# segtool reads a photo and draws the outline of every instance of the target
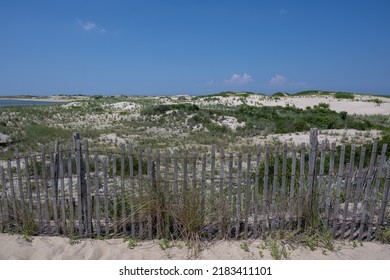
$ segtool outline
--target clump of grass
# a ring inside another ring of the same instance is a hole
[[[78,244],[80,241],[78,237],[70,227],[71,226],[68,226],[68,230],[67,233],[68,231],[69,244],[72,245]]]
[[[159,244],[159,245],[161,249],[162,250],[164,251],[171,247],[170,241],[167,239],[163,239]]]
[[[306,230],[301,232],[294,236],[294,235],[289,238],[289,241],[293,242],[297,244],[301,244],[307,247],[313,251],[319,248],[322,248],[331,251],[335,251],[334,239],[332,233],[329,229],[325,228],[319,229],[311,228],[307,228]]]
[[[31,236],[32,236],[36,233],[37,229],[37,226],[35,222],[33,212],[28,209],[24,209],[22,212],[22,232],[24,236],[28,237],[27,239],[31,240]]]
[[[270,241],[269,249],[271,255],[275,260],[288,259],[288,255],[286,247],[283,241],[275,240],[274,239]]]
[[[333,236],[330,230],[323,228],[314,229],[312,228],[308,228],[304,230],[299,232],[277,231],[273,233],[268,237],[264,243],[259,246],[260,251],[259,254],[262,255],[263,250],[268,249],[272,257],[277,260],[282,259],[287,259],[289,254],[288,253],[288,249],[293,249],[300,245],[308,248],[313,251],[321,248],[324,255],[328,251],[333,251],[336,249],[335,246]]]
[[[31,235],[28,235],[24,234],[23,237],[24,240],[28,242],[32,242],[33,238]]]
[[[206,232],[205,225],[205,215],[210,210],[203,207],[204,202],[200,191],[187,190],[186,192],[181,192],[176,204],[171,205],[169,218],[173,226],[173,237],[177,239],[182,239],[190,249],[192,257],[197,257],[205,247]]]
[[[187,193],[182,193],[183,197],[184,198],[177,200],[181,202],[173,206],[172,213],[172,217],[173,221],[176,225],[179,237],[183,237],[187,241],[198,240],[203,239],[202,232],[204,228],[204,213],[202,213],[201,200],[200,194],[197,192],[188,191]]]
[[[29,242],[31,242],[33,238],[32,237],[36,234],[37,230],[37,226],[35,221],[34,218],[33,212],[31,211],[26,207],[19,206],[17,207],[18,209],[17,214],[19,218],[19,221],[12,226],[5,229],[5,232],[9,234],[21,234],[23,235],[23,239]]]
[[[73,235],[74,236],[70,236],[69,239],[69,243],[70,245],[74,245],[80,243],[80,241],[77,236]]]
[[[249,247],[247,242],[244,242],[240,244],[240,248],[246,252],[249,252],[249,250],[250,252]]]
[[[384,102],[382,100],[378,98],[373,98],[375,99],[370,99],[366,101],[376,103],[377,107],[378,106]]]
[[[376,238],[376,239],[382,243],[390,244],[390,229],[386,228],[380,228],[378,232]]]
[[[124,240],[126,241],[129,249],[134,249],[138,244],[139,240],[135,238],[129,238]]]

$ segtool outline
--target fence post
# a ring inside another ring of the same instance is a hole
[[[85,211],[86,227],[88,237],[92,236],[93,229],[92,218],[92,212],[91,191],[90,173],[89,152],[89,146],[88,141],[89,140],[85,139],[84,140],[84,141],[85,163],[81,166],[84,166],[84,173],[82,174],[86,174],[85,179],[85,187],[84,204],[86,211]]]
[[[54,166],[53,182],[53,188],[55,199],[55,201],[59,202],[58,201],[58,191],[59,165],[59,144],[56,140],[54,147],[54,152],[53,157],[54,163],[53,161]]]
[[[82,237],[86,228],[86,220],[87,214],[86,216],[87,208],[87,196],[85,177],[85,170],[83,161],[82,150],[80,139],[80,132],[73,132],[73,138],[75,151],[76,163],[77,176],[78,194],[78,210],[79,232],[79,236]]]
[[[3,166],[0,166],[0,177],[2,184],[2,195],[3,205],[4,205],[2,209],[3,209],[2,227],[1,229],[2,231],[5,226],[5,225],[9,226],[9,213],[8,198],[6,186],[6,182],[5,177],[4,170]]]
[[[310,131],[310,142],[309,163],[309,168],[308,189],[308,207],[309,211],[310,211],[314,210],[312,208],[314,204],[313,202],[312,204],[313,194],[315,191],[315,184],[316,162],[317,155],[318,141],[318,129],[316,128],[311,128]]]
[[[59,171],[58,152],[58,142],[56,142],[53,150],[50,156],[50,168],[52,184],[52,190],[53,206],[54,226],[54,231],[57,235],[59,233],[58,218],[58,175]]]

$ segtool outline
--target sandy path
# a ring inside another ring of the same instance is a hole
[[[0,234],[0,259],[36,259],[40,260],[59,259],[69,259],[78,260],[85,259],[96,260],[101,259],[120,260],[133,259],[142,260],[177,259],[241,260],[246,259],[273,259],[269,249],[258,249],[262,241],[255,240],[248,242],[248,251],[244,251],[240,245],[245,241],[221,241],[209,244],[198,254],[181,243],[176,244],[166,250],[162,250],[160,245],[161,241],[157,240],[153,241],[144,241],[137,244],[134,249],[130,249],[122,239],[100,240],[85,239],[73,245],[69,244],[69,238],[44,236],[38,237],[33,237],[32,241],[26,241],[21,235],[16,235]],[[289,259],[329,259],[336,260],[340,259],[363,260],[373,260],[377,259],[390,260],[390,244],[385,245],[374,242],[367,242],[362,245],[358,244],[354,249],[353,243],[346,242],[336,242],[336,246],[337,250],[332,252],[319,249],[312,251],[305,247],[300,246],[287,250]],[[259,251],[261,251],[261,257]]]

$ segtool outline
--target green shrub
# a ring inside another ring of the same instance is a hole
[[[336,92],[335,94],[335,98],[340,99],[354,99],[354,95],[353,93],[343,92]]]
[[[199,107],[197,105],[188,103],[181,103],[177,104],[171,104],[165,105],[167,104],[148,107],[144,108],[141,112],[142,115],[160,115],[164,114],[169,111],[176,110],[186,112],[194,112],[199,111]]]

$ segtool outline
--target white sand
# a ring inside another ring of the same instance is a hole
[[[390,100],[386,98],[377,98],[383,102],[379,105],[373,102],[368,102],[369,99],[357,97],[353,100],[343,99],[336,99],[332,97],[325,97],[313,96],[311,97],[283,97],[278,100],[267,99],[267,100],[262,102],[264,106],[282,106],[284,107],[288,105],[303,109],[307,107],[312,107],[321,103],[329,104],[331,110],[338,112],[345,111],[349,114],[371,115],[375,114],[390,115]]]
[[[11,136],[1,133],[0,134],[0,143],[3,144],[8,142],[10,137]]]
[[[319,130],[318,137],[319,144],[323,141],[327,141],[331,143],[335,142],[336,144],[345,143],[353,143],[358,144],[371,143],[373,139],[377,139],[381,138],[381,131],[377,130],[363,131],[352,129],[332,129],[328,130]],[[273,134],[269,135],[265,138],[254,137],[253,140],[254,144],[262,144],[266,142],[270,143],[277,141],[293,145],[298,145],[302,143],[310,143],[310,132],[298,132],[300,133],[277,134]]]
[[[0,98],[2,100],[14,100],[23,101],[27,101],[46,102],[44,101],[51,102],[68,102],[76,100],[86,99],[90,97],[84,96],[80,97],[72,96],[48,96],[45,98],[34,97],[28,98]]]
[[[390,115],[390,99],[388,98],[372,96],[363,96],[355,95],[354,100],[346,99],[337,99],[332,96],[307,96],[281,97],[277,98],[259,95],[251,95],[245,98],[237,96],[232,96],[226,97],[218,96],[207,98],[193,100],[194,103],[203,106],[217,105],[238,106],[242,104],[259,107],[264,106],[294,106],[298,108],[305,109],[308,107],[312,107],[321,103],[329,104],[331,110],[338,112],[345,111],[349,114],[370,115],[380,114],[385,115]],[[375,99],[379,100],[383,103],[379,104],[371,101]],[[173,103],[177,100],[170,100],[166,103]]]
[[[202,250],[198,251],[187,248],[183,242],[178,242],[171,247],[165,250],[161,249],[159,240],[149,241],[144,241],[137,244],[134,249],[130,249],[122,239],[99,240],[84,239],[73,245],[71,245],[68,238],[48,236],[33,237],[31,241],[26,241],[21,235],[16,235],[0,234],[0,259],[36,259],[40,260],[61,259],[71,259],[75,260],[88,259],[92,260],[105,259],[117,260],[122,259],[152,260],[167,259],[207,259],[214,260],[218,259],[227,260],[260,259],[273,259],[269,249],[263,249],[259,248],[264,241],[255,240],[247,241],[249,251],[245,251],[240,247],[245,241],[219,241],[212,244],[203,244]],[[286,247],[288,259],[329,259],[336,260],[340,259],[363,260],[390,260],[390,245],[373,242],[362,243],[362,245],[355,243],[337,241],[336,244],[336,251],[328,251],[320,249],[312,251],[305,247],[299,246],[292,248],[288,245]]]

